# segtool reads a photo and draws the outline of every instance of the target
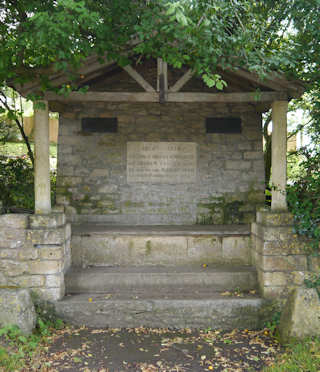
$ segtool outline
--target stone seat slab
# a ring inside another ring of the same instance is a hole
[[[250,248],[250,228],[246,225],[210,225],[168,226],[161,225],[155,226],[135,226],[87,224],[83,225],[74,225],[71,244],[72,249],[73,265],[82,267],[89,266],[132,265],[180,265],[200,263],[250,265],[251,261]]]
[[[152,266],[120,266],[98,267],[90,267],[83,269],[75,267],[68,271],[65,278],[66,288],[67,293],[98,293],[117,288],[125,289],[150,288],[161,289],[164,285],[168,288],[174,288],[178,285],[187,285],[190,287],[199,286],[209,288],[216,291],[231,290],[238,289],[244,291],[254,290],[257,286],[257,276],[256,271],[253,267],[243,266],[209,265],[205,267],[198,265],[172,266]]]
[[[107,224],[73,224],[72,229],[73,235],[78,235],[82,236],[108,234],[109,235],[140,235],[147,236],[145,235],[170,236],[188,236],[209,235],[226,236],[245,235],[249,236],[251,232],[251,228],[250,225],[178,225],[118,225]]]

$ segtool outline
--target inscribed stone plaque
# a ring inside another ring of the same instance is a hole
[[[169,184],[194,183],[196,180],[197,166],[197,158],[196,143],[186,142],[127,142],[127,183],[165,183]]]

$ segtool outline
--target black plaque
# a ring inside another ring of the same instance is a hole
[[[241,118],[230,117],[228,118],[206,118],[206,132],[209,133],[223,133],[228,134],[241,133]]]
[[[101,133],[117,133],[118,131],[118,122],[117,118],[83,118],[82,121],[82,131],[85,132],[96,133],[94,132]]]

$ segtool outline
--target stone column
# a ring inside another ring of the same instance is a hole
[[[49,133],[49,121],[48,102],[46,101],[39,102],[43,107],[35,108],[34,113],[35,121],[34,134],[35,156],[35,214],[49,214],[51,210],[50,174],[50,165],[49,154],[50,150]]]
[[[287,164],[286,158],[287,148],[287,119],[288,101],[275,101],[272,105],[272,121],[273,125],[272,134],[272,184],[272,200],[271,209],[275,211],[283,211],[287,210],[286,193],[286,178],[287,170],[286,172]]]

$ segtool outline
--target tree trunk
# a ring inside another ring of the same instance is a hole
[[[20,123],[20,122],[16,115],[14,113],[14,120],[17,125],[21,135],[27,147],[27,149],[28,155],[32,164],[33,169],[34,167],[34,158],[33,153],[29,140],[24,131],[23,124],[24,123]],[[8,111],[12,112],[12,111],[7,101],[7,97],[5,96],[3,92],[0,92],[2,97],[1,101],[2,103]]]

